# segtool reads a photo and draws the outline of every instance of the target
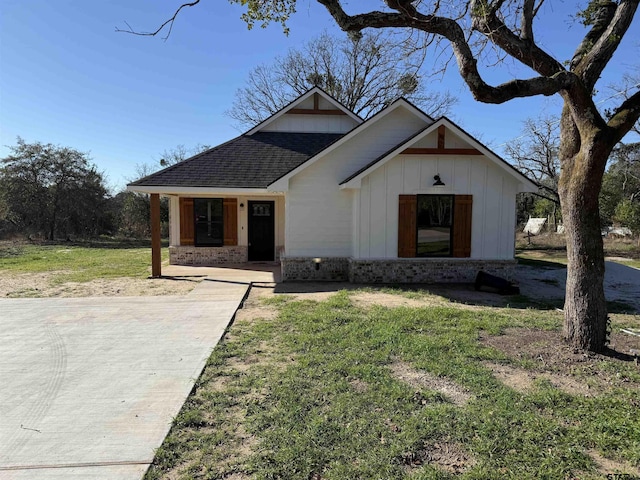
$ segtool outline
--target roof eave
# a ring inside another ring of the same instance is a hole
[[[202,195],[209,196],[218,194],[223,195],[269,195],[280,194],[281,192],[265,188],[239,187],[221,187],[191,186],[167,185],[169,186],[143,186],[128,184],[126,190],[140,193],[170,195]]]

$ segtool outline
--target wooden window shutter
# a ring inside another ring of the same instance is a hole
[[[398,257],[403,258],[411,258],[416,256],[417,216],[417,195],[399,195],[398,237]]]
[[[194,202],[193,198],[185,198],[181,197],[179,200],[180,220],[180,245],[194,245]]]
[[[224,243],[225,246],[233,246],[238,245],[238,221],[237,198],[225,198],[223,201],[223,221]]]
[[[471,257],[471,232],[472,210],[472,195],[456,195],[454,199],[454,214],[453,237],[453,257]]]

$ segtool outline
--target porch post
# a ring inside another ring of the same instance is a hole
[[[150,196],[151,224],[152,261],[152,277],[157,278],[161,276],[161,249],[160,226],[160,205],[159,194],[153,192]]]

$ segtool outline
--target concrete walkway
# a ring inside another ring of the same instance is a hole
[[[17,299],[0,299],[0,479],[140,479],[153,459],[155,449],[160,446],[212,350],[223,334],[253,280],[273,281],[273,268],[262,276],[249,270],[212,272],[186,297],[120,297]]]

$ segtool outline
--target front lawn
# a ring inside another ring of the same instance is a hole
[[[375,291],[343,291],[314,300],[302,300],[291,295],[263,295],[255,286],[245,307],[214,352],[158,453],[146,478],[306,479],[527,479],[595,479],[617,472],[640,476],[640,369],[627,354],[630,340],[619,335],[619,325],[640,327],[638,315],[616,315],[613,325],[617,356],[583,356],[558,342],[561,313],[528,309],[506,309],[456,304],[421,291],[409,295],[385,290],[386,305],[377,304]]]
[[[150,242],[101,241],[101,242],[35,244],[3,242],[0,246],[0,271],[10,274],[54,272],[53,283],[74,282],[85,282],[97,279],[122,277],[143,278],[150,275],[151,253]],[[162,251],[163,261],[168,259],[168,252],[165,247]]]

